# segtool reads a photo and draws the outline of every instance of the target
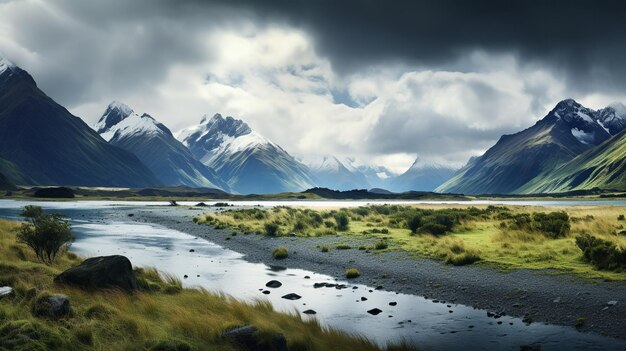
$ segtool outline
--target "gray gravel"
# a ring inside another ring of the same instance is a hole
[[[360,241],[346,241],[345,237],[298,238],[292,237],[270,238],[252,234],[231,236],[231,230],[217,230],[207,225],[198,225],[192,222],[192,217],[209,209],[190,209],[186,207],[155,207],[120,211],[118,215],[134,221],[153,223],[203,238],[243,254],[246,261],[304,269],[344,279],[345,269],[355,267],[362,273],[354,282],[393,291],[421,296],[470,306],[512,316],[525,317],[535,322],[574,326],[578,318],[585,317],[585,323],[581,330],[595,332],[609,336],[626,339],[626,283],[597,280],[591,281],[567,275],[555,275],[551,272],[522,270],[503,272],[481,265],[454,267],[433,260],[411,257],[406,253],[394,251],[359,251],[357,246],[371,243]],[[273,259],[270,252],[279,245],[289,248],[289,257],[282,260]],[[337,250],[333,247],[338,243],[348,243],[354,248],[347,250]],[[331,249],[327,254],[320,251],[319,245],[328,245]],[[126,217],[131,211],[134,217]]]

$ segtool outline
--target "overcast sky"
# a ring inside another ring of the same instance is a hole
[[[198,123],[203,115],[218,113],[240,118],[293,154],[352,156],[402,172],[418,156],[431,161],[456,165],[463,165],[470,156],[481,154],[503,134],[519,131],[544,116],[560,100],[571,97],[591,108],[599,108],[615,101],[626,102],[626,1],[369,1],[365,0],[203,1],[118,0],[86,1],[0,0],[0,54],[30,72],[43,90],[89,124],[94,124],[112,99],[128,103],[137,113],[147,112],[175,131]]]

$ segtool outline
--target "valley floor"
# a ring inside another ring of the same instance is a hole
[[[336,236],[326,236],[306,238],[296,237],[279,237],[271,238],[260,235],[231,235],[231,230],[218,230],[208,225],[196,225],[191,219],[207,210],[184,207],[152,207],[154,208],[129,209],[115,214],[121,218],[158,224],[208,240],[243,254],[248,261],[304,269],[329,275],[344,280],[346,268],[356,268],[361,272],[361,276],[351,281],[391,291],[424,296],[430,299],[462,304],[502,314],[526,318],[530,321],[570,326],[575,326],[577,321],[584,320],[584,324],[579,330],[595,332],[609,336],[626,339],[626,299],[626,282],[597,279],[592,280],[546,270],[514,270],[505,272],[487,265],[453,266],[434,260],[414,257],[403,251],[370,251],[355,249],[360,245],[372,245],[375,241],[362,238],[348,239]],[[280,245],[289,248],[289,257],[282,260],[273,259],[271,252]],[[327,246],[334,248],[337,243],[346,243],[354,248],[346,250],[332,249],[323,253],[318,247]],[[607,303],[617,300],[617,304]],[[134,217],[127,217],[132,212]]]

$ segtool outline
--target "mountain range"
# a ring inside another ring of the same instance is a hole
[[[543,118],[527,129],[510,135],[504,135],[481,156],[472,158],[459,170],[417,158],[410,168],[398,175],[382,166],[371,165],[352,157],[339,157],[332,155],[295,157],[277,144],[255,131],[242,120],[217,114],[204,116],[199,124],[174,133],[150,115],[137,113],[129,106],[119,102],[109,104],[93,129],[41,91],[28,73],[0,56],[0,189],[15,189],[14,185],[55,185],[146,188],[179,187],[207,188],[242,194],[291,192],[320,187],[344,191],[355,189],[376,189],[376,193],[419,191],[432,191],[463,194],[518,194],[562,192],[595,189],[626,191],[626,106],[616,103],[599,110],[592,110],[571,99],[562,100]]]
[[[148,114],[137,114],[128,106],[115,100],[106,109],[94,128],[98,134],[110,144],[130,152],[139,158],[156,176],[161,183],[166,186],[181,186],[215,188],[230,191],[228,184],[221,179],[213,170],[195,159],[187,148],[181,142],[176,139],[168,128]]]

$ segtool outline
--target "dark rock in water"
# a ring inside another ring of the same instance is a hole
[[[54,283],[59,283],[77,286],[83,288],[101,289],[102,288],[117,288],[129,291],[136,290],[138,287],[136,278],[133,271],[131,262],[126,257],[117,255],[105,256],[95,257],[87,259],[80,264],[65,271],[54,278]]]
[[[375,290],[383,290],[383,286],[381,285],[380,285],[376,287]]]
[[[195,249],[190,249],[189,252],[195,252]]]
[[[35,197],[46,198],[74,198],[75,195],[72,189],[65,187],[53,187],[49,188],[45,188],[37,190],[34,194]]]
[[[128,216],[129,217],[134,217],[134,214],[133,213],[129,213]]]
[[[262,293],[267,295],[270,294],[270,291],[266,290],[263,290]]]
[[[317,312],[311,309],[309,309],[302,312],[305,314],[311,315],[315,315],[316,313]]]
[[[183,278],[186,279],[188,278],[188,275],[184,275]]]
[[[202,202],[199,203],[194,206],[197,207],[207,207],[208,205],[206,203]]]
[[[310,279],[310,276],[306,275],[308,276],[304,276],[304,279]]]
[[[390,302],[389,305],[392,306],[396,306],[397,304],[397,302]]]
[[[374,315],[377,315],[383,312],[383,311],[377,308],[373,308],[375,309],[368,310],[367,313]]]
[[[361,297],[361,301],[366,301],[369,300],[365,297]]]
[[[297,300],[301,298],[301,296],[297,294],[293,293],[288,294],[281,297],[284,299],[291,300]]]
[[[277,288],[282,286],[282,283],[276,280],[272,280],[268,282],[267,282],[265,286],[271,288]]]
[[[248,325],[224,332],[223,337],[232,343],[244,350],[255,351],[287,351],[287,343],[284,335],[276,333],[268,336],[261,335],[261,334],[256,327]]]
[[[56,318],[63,317],[69,315],[70,311],[70,302],[67,296],[60,294],[55,294],[53,295],[47,295],[39,296],[35,301],[33,305],[32,310],[33,314],[39,317]]]
[[[174,200],[170,200],[169,203],[170,206],[178,206],[177,202]]]

